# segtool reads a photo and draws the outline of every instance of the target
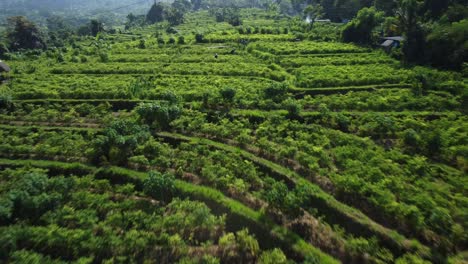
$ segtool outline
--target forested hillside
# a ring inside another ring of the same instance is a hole
[[[100,1],[92,0],[83,0],[79,1],[73,0],[2,0],[0,3],[0,30],[2,25],[5,24],[8,17],[21,15],[26,17],[43,26],[47,26],[46,19],[51,17],[58,16],[65,18],[67,22],[75,26],[79,26],[91,18],[96,18],[102,20],[111,26],[116,26],[124,22],[126,17],[130,12],[142,14],[148,10],[153,1],[123,0],[104,0]]]
[[[462,264],[468,262],[468,94],[465,26],[467,18],[463,1],[441,2],[402,0],[388,6],[386,1],[179,1],[152,4],[143,14],[130,13],[122,24],[110,26],[91,16],[80,25],[71,25],[64,16],[42,17],[44,24],[36,23],[27,17],[9,17],[0,42],[0,128],[0,263],[19,263],[394,263],[403,264],[436,263]],[[382,36],[399,36],[404,40],[389,48],[380,47]]]

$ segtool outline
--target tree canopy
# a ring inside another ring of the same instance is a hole
[[[46,44],[43,36],[36,25],[32,22],[21,16],[17,16],[8,18],[7,34],[6,35],[9,42],[11,50],[28,49],[42,49],[46,48]]]

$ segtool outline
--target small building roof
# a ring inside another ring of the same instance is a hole
[[[0,63],[0,72],[9,72],[11,70],[9,66],[3,62],[1,60]]]
[[[395,41],[393,40],[387,40],[380,45],[384,47],[388,47],[392,46]]]
[[[315,19],[315,22],[331,22],[331,20],[329,19]]]
[[[400,41],[398,42],[404,41],[404,37],[400,36],[395,36],[393,37],[384,37],[383,39],[387,40]]]

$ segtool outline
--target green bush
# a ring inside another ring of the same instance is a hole
[[[175,179],[174,175],[170,174],[162,174],[158,172],[153,171],[149,173],[148,178],[144,181],[143,185],[143,189],[146,194],[160,201],[163,201],[167,203],[170,202],[175,194],[176,189],[175,186]]]
[[[353,42],[361,44],[371,44],[377,39],[373,34],[374,28],[382,23],[384,18],[384,13],[378,11],[374,6],[369,8],[364,8],[359,11],[356,18],[354,18],[351,22],[347,24],[343,30],[342,35],[343,41],[348,42]]]

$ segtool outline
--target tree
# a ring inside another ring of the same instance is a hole
[[[17,218],[24,218],[33,221],[38,219],[46,212],[58,206],[70,189],[72,185],[72,180],[61,177],[49,178],[42,170],[32,170],[28,171],[20,170],[12,173],[10,176],[12,180],[7,183],[7,192],[0,195],[0,224],[7,223],[13,221]]]
[[[359,11],[356,18],[346,25],[342,33],[343,41],[348,42],[354,42],[360,44],[372,44],[373,40],[373,29],[383,22],[383,13],[376,10],[374,6],[369,8],[364,8]]]
[[[156,126],[161,129],[165,130],[170,128],[170,123],[174,120],[178,118],[180,114],[180,108],[176,104],[166,103],[142,103],[136,108],[136,112],[139,116],[140,120],[141,120],[146,124],[152,126]]]
[[[164,13],[167,20],[171,26],[174,26],[182,24],[184,21],[184,14],[185,14],[183,10],[171,7],[172,8],[168,8]]]
[[[420,13],[420,15],[423,15],[427,17],[436,18],[440,17],[447,9],[452,1],[448,0],[426,0],[422,2],[421,11],[425,13]]]
[[[286,205],[287,207],[286,198],[289,192],[288,187],[282,182],[274,182],[269,191],[265,194],[265,199],[271,207],[276,208],[281,210],[285,209]]]
[[[4,58],[5,56],[9,51],[9,50],[6,44],[2,42],[0,42],[0,58]]]
[[[196,43],[203,43],[204,41],[204,35],[200,33],[197,33],[195,36]]]
[[[202,5],[202,0],[190,0],[191,3],[194,11],[196,11],[200,9]]]
[[[131,13],[127,15],[127,20],[125,24],[125,30],[127,30],[137,26],[143,26],[145,23],[145,19],[146,19],[145,15],[135,15],[132,13]]]
[[[374,2],[374,6],[379,10],[385,12],[386,15],[391,15],[397,6],[395,1],[381,0],[375,0]]]
[[[292,0],[290,1],[293,9],[296,13],[300,13],[301,10],[303,6],[305,1],[303,0]]]
[[[10,44],[10,48],[13,50],[26,49],[42,49],[46,48],[46,45],[44,39],[36,25],[28,20],[22,16],[15,16],[7,19],[8,23],[7,28],[7,38]]]
[[[100,32],[104,31],[104,27],[103,23],[97,20],[94,19],[90,21],[90,32],[92,36],[97,36]]]
[[[426,145],[427,153],[433,157],[437,157],[440,153],[442,148],[443,148],[445,142],[441,132],[437,130],[430,132],[426,136],[425,142],[426,140]]]
[[[221,90],[220,89],[220,93],[222,97],[225,102],[232,103],[234,100],[236,94],[236,90],[230,87],[226,87]]]
[[[288,263],[287,258],[283,252],[282,253],[281,249],[276,248],[270,251],[266,251],[262,253],[259,259],[259,263],[262,264],[284,264]]]
[[[146,20],[152,24],[163,21],[164,19],[164,5],[161,3],[154,3],[150,9],[146,16]]]
[[[434,230],[438,232],[440,234],[446,235],[446,236],[450,235],[452,231],[451,229],[454,221],[453,220],[450,213],[446,208],[436,207],[432,209],[431,214],[427,220],[428,225]]]
[[[285,100],[288,89],[288,87],[286,84],[282,83],[275,83],[265,89],[264,92],[264,96],[266,99],[270,99],[274,101],[275,102],[281,102],[284,100]]]
[[[232,25],[233,26],[240,26],[242,23],[242,21],[240,17],[240,12],[238,8],[231,8],[227,9],[227,12],[225,21]]]
[[[128,87],[128,91],[132,98],[138,98],[146,91],[155,87],[154,81],[152,77],[143,77],[141,76],[130,83]]]
[[[252,235],[250,235],[247,229],[242,229],[244,230],[237,231],[236,234],[236,240],[239,247],[239,248],[243,254],[243,261],[240,261],[243,263],[252,262],[247,260],[254,259],[259,255],[260,249],[258,242]]]
[[[347,0],[335,0],[333,4],[333,6],[329,11],[328,9],[326,15],[330,15],[331,18],[336,21],[340,21],[340,22],[345,19],[348,20],[354,17],[359,10],[365,7],[370,7],[367,4],[358,0],[351,1]]]
[[[443,25],[439,25],[434,28],[433,32],[428,35],[427,40],[428,52],[432,65],[436,66],[440,66],[451,69],[460,70],[464,62],[468,61],[468,52],[466,47],[468,32],[468,18],[461,21]]]
[[[418,16],[418,12],[420,8],[420,3],[416,0],[399,0],[397,12],[396,12],[399,23],[401,30],[404,34],[406,40],[403,45],[403,51],[404,57],[406,62],[416,62],[421,60],[424,56],[424,33],[422,28],[419,22]]]
[[[70,26],[66,23],[62,17],[58,16],[52,16],[47,18],[47,25],[49,37],[49,44],[57,47],[61,47],[65,44],[64,42],[72,36],[72,31]]]
[[[302,107],[296,100],[289,98],[283,102],[283,104],[284,108],[288,111],[287,118],[291,119],[295,119],[300,117],[300,113],[302,109]]]
[[[309,25],[309,29],[311,29],[312,28],[315,21],[317,19],[323,16],[323,8],[321,5],[317,4],[318,5],[308,5],[304,10],[304,15],[307,22],[308,20]]]
[[[240,12],[238,8],[232,7],[230,8],[222,8],[214,9],[210,10],[210,14],[215,16],[217,22],[226,22],[234,26],[238,26],[242,24],[242,22],[240,16]]]
[[[91,159],[93,163],[108,162],[112,164],[125,165],[129,157],[133,156],[134,152],[138,146],[140,144],[144,143],[150,136],[149,130],[147,126],[141,126],[131,121],[125,120],[118,120],[111,123],[108,127],[104,129],[103,133],[96,138],[93,142],[93,151],[91,154]]]
[[[184,0],[176,0],[171,4],[172,8],[179,10],[183,13],[185,13],[192,9],[192,3],[190,1]]]
[[[139,41],[138,48],[141,49],[145,49],[146,47],[146,43],[144,39],[142,39]]]

